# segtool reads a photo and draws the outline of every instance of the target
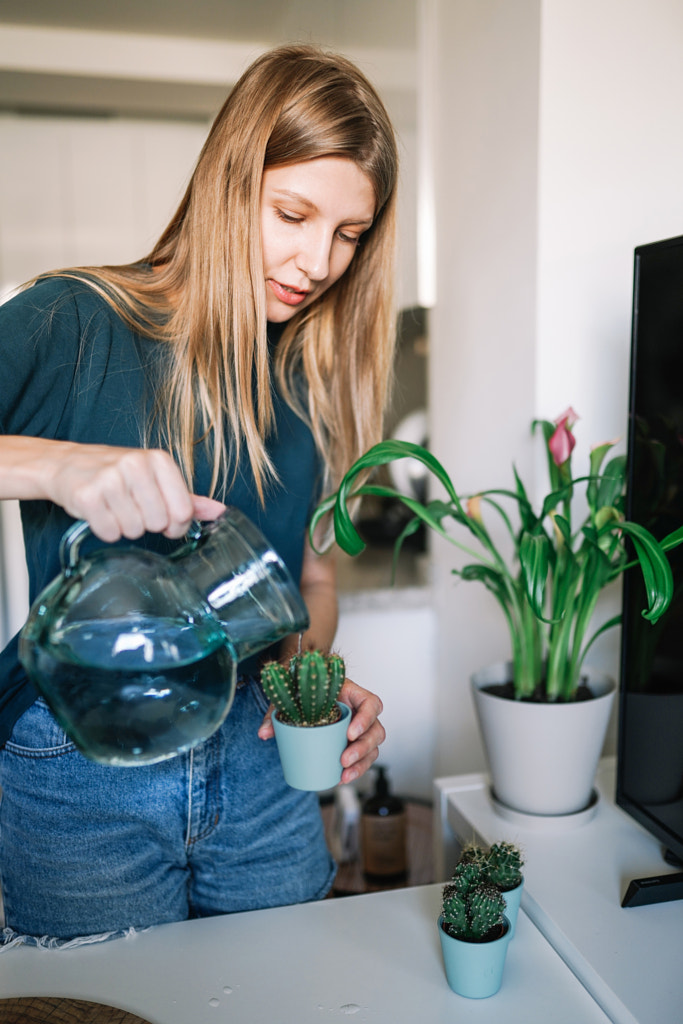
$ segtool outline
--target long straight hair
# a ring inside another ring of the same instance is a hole
[[[136,264],[76,269],[68,273],[88,280],[135,330],[169,344],[168,370],[157,392],[155,417],[164,443],[177,460],[188,482],[192,480],[195,445],[209,443],[213,469],[211,492],[235,470],[243,447],[249,460],[261,500],[275,472],[265,445],[274,422],[260,225],[261,188],[264,169],[330,156],[349,158],[370,178],[375,194],[375,216],[344,275],[318,299],[288,322],[276,352],[274,371],[287,403],[309,422],[326,470],[325,488],[334,487],[352,461],[380,437],[390,385],[395,331],[393,296],[397,152],[392,126],[377,93],[353,62],[312,46],[277,47],[257,59],[240,78],[214,121],[180,205],[152,251]],[[307,384],[303,401],[299,374],[303,373]]]

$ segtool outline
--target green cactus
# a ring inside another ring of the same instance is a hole
[[[277,662],[267,662],[261,669],[261,682],[266,695],[276,708],[280,719],[288,723],[307,727],[328,724],[337,721],[340,715],[336,702],[345,677],[345,667],[343,659],[337,654],[325,655],[315,649],[293,656],[288,668]]]
[[[446,931],[454,937],[465,941],[478,942],[488,941],[497,937],[503,924],[503,915],[505,908],[505,901],[498,888],[487,881],[479,880],[466,891],[460,891],[451,883],[444,888],[442,912]]]
[[[455,868],[452,879],[443,886],[442,899],[442,912],[446,931],[454,937],[468,941],[486,941],[497,936],[499,927],[502,923],[506,904],[502,893],[516,886],[521,880],[522,857],[518,848],[509,843],[499,842],[486,849],[473,843],[466,845]]]
[[[480,846],[474,843],[468,843],[463,847],[460,859],[460,863],[472,863],[483,867],[487,862],[488,854],[486,850]]]
[[[454,890],[462,894],[467,894],[473,887],[481,882],[488,881],[485,861],[479,862],[461,860],[456,867],[450,884],[453,886]]]
[[[504,892],[509,891],[517,887],[522,882],[522,870],[523,860],[519,849],[512,844],[505,842],[499,842],[492,845],[488,852],[487,859],[489,880]]]

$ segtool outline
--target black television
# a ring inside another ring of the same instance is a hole
[[[642,617],[646,597],[640,573],[627,571],[624,576],[619,708],[616,803],[661,841],[665,861],[683,868],[683,546],[669,554],[674,576],[674,597],[671,607],[654,627]],[[635,248],[634,263],[626,503],[626,517],[645,525],[660,539],[683,524],[683,235]],[[662,875],[633,881],[623,901],[625,906],[683,898],[683,873]]]

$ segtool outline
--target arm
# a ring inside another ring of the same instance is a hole
[[[185,535],[193,518],[213,519],[225,508],[221,503],[190,493],[177,466],[169,454],[163,451],[84,444],[21,436],[1,436],[0,441],[0,499],[49,500],[62,507],[74,518],[87,520],[93,532],[104,541],[113,542],[124,536],[133,540],[147,531],[160,532],[173,539]]]
[[[336,564],[333,551],[318,556],[306,540],[300,588],[310,616],[310,626],[303,637],[303,649],[315,647],[328,651],[331,646],[336,632],[338,617],[338,607],[336,585]],[[367,771],[378,757],[380,744],[385,740],[385,731],[378,717],[383,710],[380,698],[347,678],[340,693],[340,699],[351,707],[353,715],[347,732],[349,743],[341,758],[343,768],[342,783],[353,782]],[[292,635],[282,642],[282,660],[286,662],[298,649],[299,635]],[[274,735],[271,720],[271,708],[259,730],[260,739],[269,739]]]

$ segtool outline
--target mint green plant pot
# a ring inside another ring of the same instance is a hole
[[[501,988],[506,955],[512,932],[509,920],[504,916],[505,931],[499,938],[486,942],[470,942],[455,938],[443,930],[443,916],[438,918],[438,928],[446,976],[450,988],[459,995],[475,999],[486,998],[495,994]]]
[[[518,913],[520,906],[524,882],[523,878],[519,885],[513,889],[508,891],[501,891],[506,904],[506,908],[505,915],[508,919],[510,923],[510,938],[514,937]]]
[[[310,791],[322,791],[332,788],[340,782],[342,771],[341,756],[347,745],[347,733],[351,712],[349,706],[336,702],[341,711],[341,718],[335,723],[318,726],[296,726],[280,721],[277,711],[273,713],[273,725],[285,781],[293,788]]]

